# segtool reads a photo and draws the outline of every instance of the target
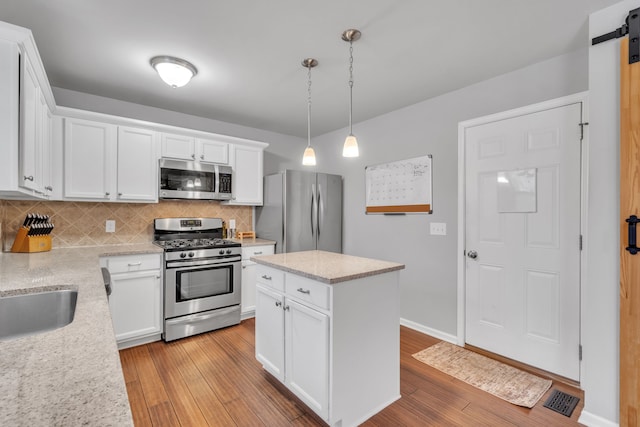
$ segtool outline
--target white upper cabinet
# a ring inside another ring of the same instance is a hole
[[[22,180],[21,186],[36,191],[42,191],[40,159],[41,161],[41,155],[40,150],[42,146],[40,131],[41,116],[40,91],[34,69],[30,61],[26,55],[22,55],[20,105],[20,173]]]
[[[97,200],[110,200],[115,189],[113,185],[113,166],[116,159],[116,149],[117,127],[114,125],[78,119],[65,119],[64,148],[64,199]]]
[[[64,130],[64,156],[65,162],[64,199],[77,200],[151,202],[157,201],[157,158],[157,133],[146,129],[133,128],[75,118],[66,118]]]
[[[223,164],[228,164],[229,160],[229,143],[206,139],[196,139],[197,156],[198,160],[205,162]]]
[[[179,159],[192,160],[196,160],[195,147],[195,138],[190,136],[167,134],[169,133],[162,133],[161,136],[162,157],[166,157]]]
[[[51,172],[50,155],[45,151],[50,149],[51,134],[48,130],[51,123],[45,119],[55,105],[50,87],[30,31],[26,29],[0,22],[0,153],[0,196],[22,199],[30,199],[34,198],[47,199],[52,193],[45,188],[51,183],[44,177]]]
[[[162,157],[189,160],[194,160],[209,163],[228,164],[229,160],[228,151],[229,153],[229,144],[225,142],[176,134],[162,133],[161,139],[162,153]]]
[[[263,148],[257,147],[237,145],[233,145],[231,150],[230,163],[234,169],[233,184],[233,199],[225,204],[234,205],[252,205],[254,206],[263,204]]]
[[[123,200],[157,201],[158,188],[157,133],[151,130],[126,127],[120,126],[118,130],[117,171],[117,198]]]

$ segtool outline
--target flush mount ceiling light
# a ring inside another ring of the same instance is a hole
[[[343,157],[358,157],[359,153],[357,140],[352,131],[352,123],[353,75],[353,42],[361,38],[361,32],[356,29],[347,29],[342,34],[342,40],[349,42],[350,45],[349,70],[349,134],[345,140],[343,148]]]
[[[305,165],[312,166],[316,165],[316,159],[314,149],[310,146],[311,136],[311,69],[318,65],[318,60],[311,58],[307,58],[302,61],[303,67],[307,68],[307,82],[308,90],[307,109],[308,117],[307,115],[308,144],[304,152],[303,157],[302,164]]]
[[[197,69],[189,62],[181,59],[169,56],[155,56],[150,61],[151,66],[156,70],[163,81],[173,88],[181,87],[187,84],[197,73]]]

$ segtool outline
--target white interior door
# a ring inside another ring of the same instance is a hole
[[[579,380],[580,234],[581,144],[580,129],[582,104],[578,103],[466,128],[465,133],[465,251],[466,255],[465,312],[465,342],[470,344],[574,380]]]

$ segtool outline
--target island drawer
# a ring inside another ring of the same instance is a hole
[[[330,306],[330,287],[327,285],[320,282],[292,274],[286,274],[285,287],[287,296],[306,302],[310,303],[320,308],[329,310]]]
[[[242,247],[242,260],[249,260],[252,256],[273,255],[274,253],[274,245],[261,245],[259,246],[248,246]]]
[[[154,270],[161,269],[161,254],[140,254],[138,255],[130,255],[108,256],[104,256],[105,265],[111,274],[150,270]]]
[[[280,291],[284,293],[284,288],[285,276],[283,271],[262,265],[256,265],[256,282]]]

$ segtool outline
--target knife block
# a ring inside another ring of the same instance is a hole
[[[52,246],[51,235],[29,236],[27,234],[30,229],[29,227],[22,226],[19,230],[12,245],[11,252],[30,253],[50,251]]]

